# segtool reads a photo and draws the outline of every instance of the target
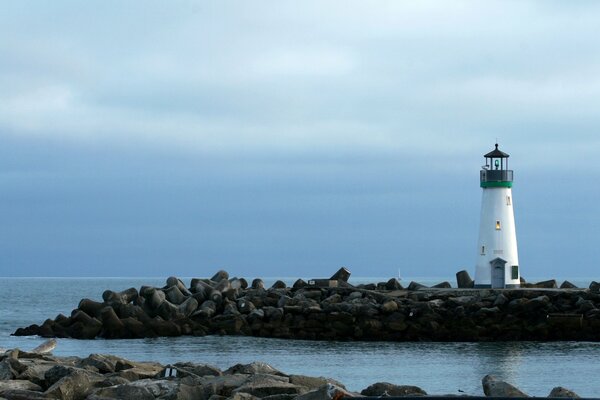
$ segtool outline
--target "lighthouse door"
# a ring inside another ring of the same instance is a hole
[[[496,258],[490,262],[491,266],[491,284],[492,288],[505,288],[505,267],[506,261],[500,258]]]

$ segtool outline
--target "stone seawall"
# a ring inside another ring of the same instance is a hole
[[[70,316],[60,315],[41,324],[17,329],[14,335],[39,335],[45,337],[68,337],[80,339],[105,338],[109,339],[191,335],[238,335],[317,340],[446,341],[577,340],[600,341],[600,299],[599,286],[593,282],[590,289],[551,289],[537,288],[515,289],[451,289],[445,283],[431,289],[412,282],[406,290],[394,278],[386,283],[353,287],[342,279],[307,283],[299,279],[291,288],[279,280],[270,288],[265,288],[262,281],[256,278],[249,286],[245,279],[230,278],[225,271],[220,271],[210,279],[192,279],[188,288],[179,278],[170,277],[162,288],[144,286],[139,289],[131,288],[122,292],[104,291],[102,302],[83,298]]]

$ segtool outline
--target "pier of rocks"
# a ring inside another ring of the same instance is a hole
[[[578,288],[566,281],[559,286],[555,280],[534,283],[523,282],[520,289],[475,289],[467,271],[457,272],[457,289],[445,281],[430,288],[413,281],[405,288],[394,278],[384,282],[353,286],[348,281],[350,272],[343,267],[328,279],[298,280],[290,287],[280,280],[268,288],[260,278],[249,282],[245,278],[230,277],[226,271],[219,271],[210,278],[194,278],[187,284],[177,277],[169,277],[163,287],[144,286],[119,292],[105,290],[101,299],[82,299],[69,316],[61,314],[40,324],[17,329],[14,336],[37,335],[44,337],[67,337],[81,339],[107,338],[114,339],[190,335],[240,335],[294,339],[396,341],[450,341],[575,340],[600,341],[600,284],[592,282],[588,288]]]

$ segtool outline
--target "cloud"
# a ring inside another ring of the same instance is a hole
[[[342,149],[440,153],[449,148],[467,154],[498,136],[517,142],[509,130],[517,130],[522,146],[531,146],[541,137],[548,139],[548,126],[575,127],[579,130],[569,140],[587,144],[593,127],[597,125],[599,46],[594,39],[596,5],[571,7],[533,2],[471,4],[459,2],[451,6],[437,2],[379,2],[372,6],[359,2],[309,2],[300,6],[292,2],[252,5],[236,2],[209,3],[181,2],[168,6],[158,3],[120,5],[116,3],[90,6],[61,1],[50,7],[41,2],[34,8],[14,5],[6,8],[2,32],[12,39],[1,46],[2,58],[10,61],[0,68],[3,110],[0,114],[0,127],[12,134],[47,135],[78,141],[128,142],[205,151],[235,152],[241,148],[256,151],[271,149],[291,152]]]

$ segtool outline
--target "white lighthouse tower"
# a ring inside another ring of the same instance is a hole
[[[499,150],[495,143],[495,149],[484,155],[486,162],[480,172],[480,185],[483,190],[478,247],[478,254],[475,275],[475,288],[512,288],[520,286],[520,276],[512,194],[513,171],[508,169],[508,161],[509,155]]]

